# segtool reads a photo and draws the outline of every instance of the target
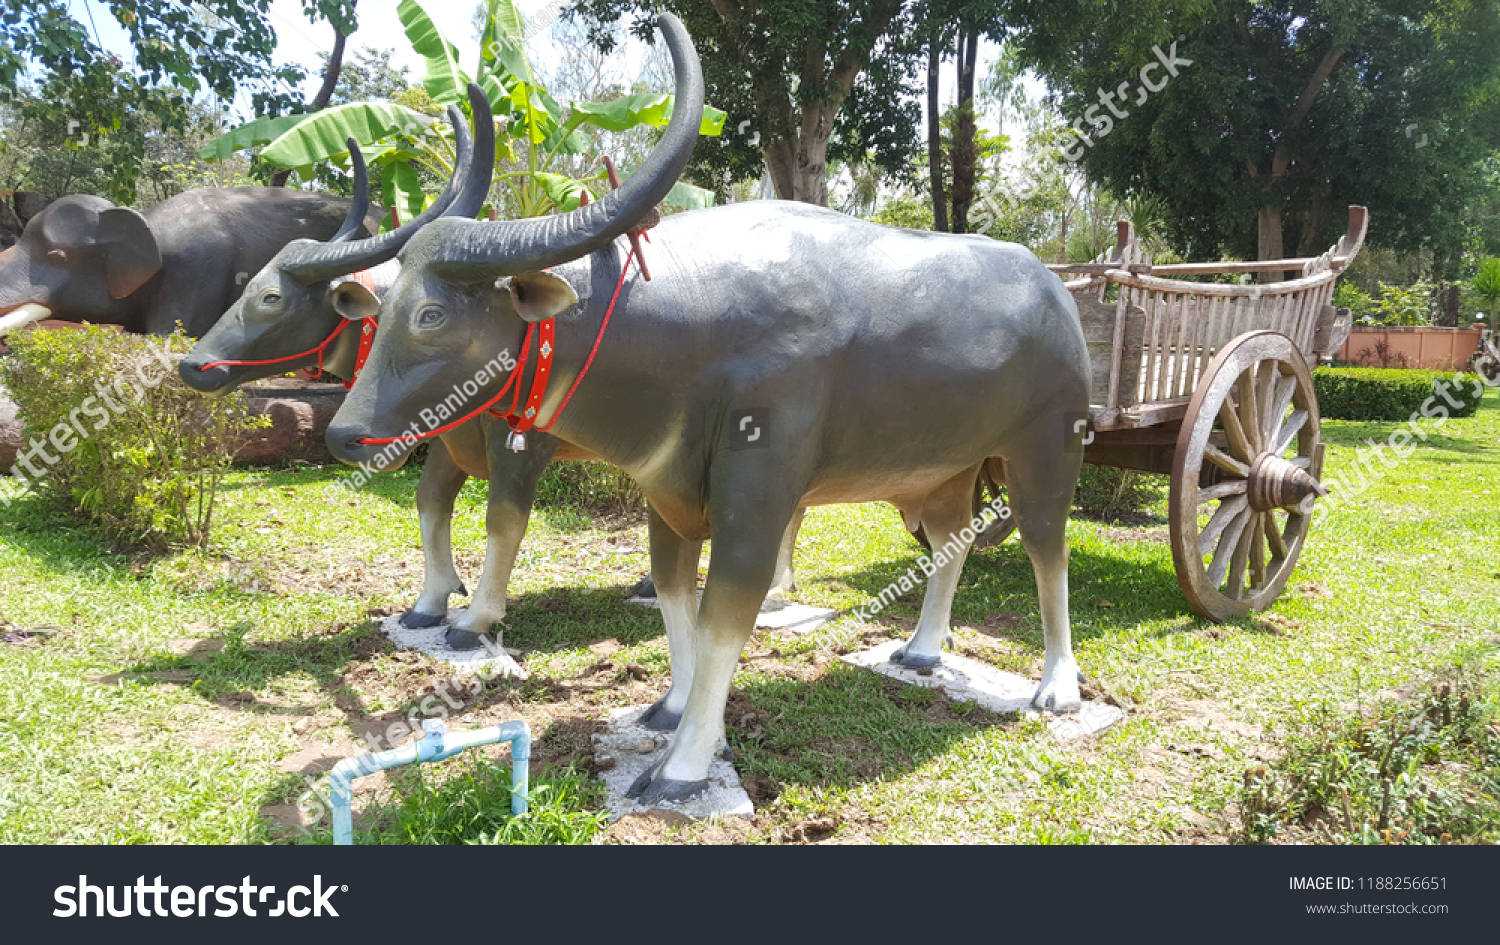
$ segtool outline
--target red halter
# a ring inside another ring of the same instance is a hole
[[[500,390],[482,405],[460,418],[427,432],[394,437],[362,438],[357,442],[371,445],[392,443],[410,438],[425,440],[449,431],[487,411],[493,416],[507,419],[513,432],[523,433],[533,428],[552,368],[554,349],[555,319],[549,318],[529,326],[515,367]],[[588,358],[550,420],[544,426],[534,427],[540,432],[547,432],[556,423],[570,399],[589,370],[600,346],[633,259],[637,255],[633,248],[627,255],[620,276]],[[538,362],[524,410],[517,415],[522,385],[517,379],[524,375],[534,340],[537,340]],[[510,389],[513,382],[515,386],[509,409],[503,413],[492,409]]]

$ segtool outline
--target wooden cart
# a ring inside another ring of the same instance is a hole
[[[1286,585],[1308,532],[1315,500],[1326,493],[1320,483],[1323,459],[1319,409],[1308,366],[1339,350],[1351,327],[1350,311],[1331,306],[1335,282],[1361,249],[1368,221],[1365,207],[1350,207],[1347,234],[1324,255],[1313,258],[1234,263],[1195,263],[1154,266],[1140,249],[1128,223],[1120,223],[1116,248],[1091,264],[1052,266],[1076,298],[1091,354],[1094,396],[1084,460],[1098,465],[1170,474],[1170,536],[1176,572],[1187,601],[1202,616],[1217,622],[1269,607]],[[1263,272],[1292,273],[1286,281],[1250,284],[1184,281],[1180,276],[1252,276]]]

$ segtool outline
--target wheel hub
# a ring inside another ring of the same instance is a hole
[[[1328,490],[1305,469],[1269,452],[1263,452],[1257,456],[1250,469],[1247,486],[1247,497],[1250,507],[1256,511],[1265,511],[1277,508],[1293,511],[1308,512],[1313,501],[1328,494]]]

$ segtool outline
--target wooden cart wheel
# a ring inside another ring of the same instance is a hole
[[[1288,337],[1273,331],[1258,331],[1239,336],[1216,355],[1197,385],[1177,439],[1170,495],[1171,544],[1179,583],[1193,609],[1210,620],[1221,621],[1265,609],[1278,597],[1294,567],[1311,521],[1314,501],[1328,492],[1316,478],[1321,475],[1320,419],[1315,391],[1304,357]]]

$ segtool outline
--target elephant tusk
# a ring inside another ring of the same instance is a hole
[[[0,317],[0,334],[4,334],[32,323],[50,318],[52,313],[48,307],[34,303],[28,303]]]

